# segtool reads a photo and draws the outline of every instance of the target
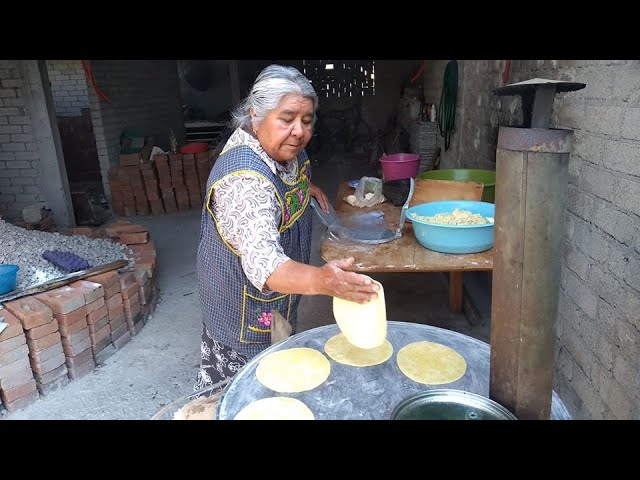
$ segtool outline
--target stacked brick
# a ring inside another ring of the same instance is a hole
[[[157,305],[159,294],[154,276],[156,261],[155,244],[144,227],[120,221],[104,228],[92,230],[85,228],[77,232],[93,237],[107,236],[116,241],[127,244],[132,251],[135,261],[133,270],[126,272],[108,272],[77,281],[67,286],[5,303],[0,311],[0,322],[9,324],[0,334],[0,398],[5,408],[11,412],[25,407],[39,398],[94,370],[95,366],[103,362],[126,344],[132,336],[140,332]]]
[[[10,411],[18,410],[32,403],[39,398],[35,378],[30,364],[29,349],[26,343],[26,336],[20,321],[6,309],[0,310],[0,317],[3,323],[10,325],[0,333],[0,397],[5,408]]]
[[[111,343],[115,350],[119,350],[130,340],[131,336],[126,321],[124,307],[120,287],[119,274],[114,271],[90,277],[88,280],[102,285],[104,294],[104,299],[107,309],[109,322]]]
[[[60,378],[67,377],[71,379],[76,379],[93,370],[95,363],[92,356],[87,319],[87,305],[84,294],[81,290],[70,286],[66,286],[36,295],[34,297],[49,307],[58,323],[59,331],[58,339],[63,351],[63,364],[56,373]],[[39,387],[41,394],[45,394],[45,390],[51,388],[45,385]],[[59,380],[62,384],[66,380]]]
[[[210,151],[194,154],[155,154],[151,162],[142,162],[135,165],[122,165],[111,170],[109,176],[113,212],[120,216],[127,216],[170,213],[201,207],[204,199],[207,179],[212,165]]]
[[[56,390],[68,383],[64,352],[62,347],[58,321],[54,316],[51,308],[34,297],[25,297],[5,304],[5,309],[18,319],[25,334],[30,367],[35,377],[35,386],[43,395]]]

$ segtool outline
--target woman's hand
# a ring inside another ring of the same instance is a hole
[[[310,195],[314,197],[317,201],[324,213],[329,213],[329,202],[328,198],[324,192],[318,187],[310,182],[309,183],[309,191]]]
[[[334,260],[329,262],[320,268],[321,272],[320,279],[324,294],[359,303],[366,303],[378,297],[376,291],[380,288],[370,278],[364,275],[342,270],[351,266],[354,260],[352,257],[346,259]]]

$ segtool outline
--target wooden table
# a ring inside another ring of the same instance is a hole
[[[354,257],[354,266],[351,270],[363,273],[402,272],[449,272],[449,307],[452,312],[459,314],[462,310],[463,284],[463,271],[493,271],[493,248],[487,251],[473,254],[445,254],[429,250],[421,246],[415,238],[411,222],[405,222],[401,238],[384,244],[374,245],[359,244],[325,239],[321,247],[321,256],[326,261],[350,257]],[[350,216],[373,211],[383,211],[385,221],[394,231],[399,223],[401,207],[396,207],[388,201],[370,208],[360,208],[349,205],[342,199],[355,191],[343,183],[339,186],[335,207],[336,212],[342,221],[347,223]]]

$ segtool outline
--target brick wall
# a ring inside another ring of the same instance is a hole
[[[124,129],[131,129],[139,132],[146,136],[154,136],[156,145],[166,150],[169,148],[169,132],[172,127],[180,140],[184,138],[184,129],[179,94],[179,86],[176,61],[154,60],[96,60],[92,63],[97,86],[114,103],[110,104],[99,100],[92,87],[88,89],[93,124],[105,192],[110,197],[108,182],[108,172],[110,168],[117,165],[120,151],[120,137]]]
[[[46,62],[55,108],[55,112],[57,116],[80,116],[82,108],[89,108],[89,103],[86,77],[80,60],[47,60]]]
[[[640,397],[638,373],[640,334],[640,197],[640,63],[630,60],[540,60],[512,62],[509,84],[537,77],[587,83],[585,90],[556,95],[551,121],[551,127],[574,129],[573,151],[569,167],[568,202],[557,328],[556,390],[576,419],[640,419]],[[498,125],[519,125],[523,122],[519,97],[496,97],[491,91],[502,84],[503,61],[461,61],[459,92],[456,120],[457,129],[452,138],[452,147],[446,156],[446,167],[494,168]],[[441,88],[445,62],[433,63],[432,82],[426,82],[425,95],[433,97]]]
[[[31,119],[25,108],[23,92],[23,80],[21,74],[19,60],[0,60],[0,214],[9,219],[19,219],[23,208],[33,203],[42,201],[38,184],[38,173],[40,157],[32,135]]]

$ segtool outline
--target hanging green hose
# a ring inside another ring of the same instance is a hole
[[[440,133],[444,139],[445,151],[447,151],[450,145],[450,137],[455,128],[455,114],[458,86],[458,65],[456,60],[450,60],[446,66],[443,79],[443,85],[439,107],[437,114],[437,121]]]

